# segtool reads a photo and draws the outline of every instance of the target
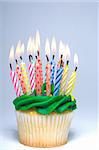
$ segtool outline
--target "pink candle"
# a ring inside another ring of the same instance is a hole
[[[21,92],[19,86],[19,85],[16,74],[12,69],[12,65],[11,62],[13,61],[14,57],[14,48],[13,45],[10,51],[9,57],[10,63],[10,76],[15,90],[17,96],[18,98],[21,94]]]
[[[21,94],[21,91],[20,90],[18,81],[16,75],[14,71],[10,70],[10,76],[12,80],[13,85],[17,96],[18,98]]]
[[[33,58],[34,48],[35,50],[34,38],[30,37],[28,41],[27,48],[27,53],[29,56],[29,63],[28,67],[29,73],[30,82],[31,90],[34,91],[35,87],[35,66]]]

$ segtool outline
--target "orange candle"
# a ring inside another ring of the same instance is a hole
[[[24,77],[23,77],[21,69],[19,65],[18,66],[18,61],[19,53],[21,45],[21,44],[20,40],[16,48],[16,55],[15,53],[16,61],[15,59],[16,63],[16,73],[18,77],[18,79],[20,82],[21,87],[24,94],[26,93],[26,86],[24,81]]]
[[[50,95],[51,91],[50,78],[50,74],[51,68],[49,60],[50,52],[50,47],[49,40],[47,38],[45,45],[45,49],[47,61],[46,68],[46,94],[47,96]]]

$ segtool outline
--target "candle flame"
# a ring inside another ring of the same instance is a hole
[[[60,41],[59,44],[59,59],[60,57],[60,56],[64,54],[64,45],[62,41]]]
[[[78,65],[78,56],[75,52],[74,57],[74,63],[77,68]]]
[[[48,57],[50,56],[50,44],[48,38],[46,39],[45,48],[45,52]]]
[[[27,46],[27,52],[29,56],[31,52],[30,48],[31,46],[32,37],[30,35]]]
[[[37,50],[40,50],[40,34],[38,30],[37,29],[36,35],[36,39],[35,37],[36,42],[36,46]]]
[[[19,58],[21,53],[20,54],[21,46],[21,41],[19,41],[16,47],[15,58],[18,59]]]
[[[66,60],[69,60],[70,58],[70,49],[68,45],[68,43],[65,47],[65,56]]]
[[[10,50],[9,56],[9,60],[11,64],[12,63],[14,59],[14,46],[12,46]]]
[[[53,54],[54,55],[55,55],[56,49],[56,40],[54,36],[52,39],[51,47]]]
[[[24,53],[24,49],[25,49],[24,43],[22,43],[20,51],[20,55],[21,57]]]

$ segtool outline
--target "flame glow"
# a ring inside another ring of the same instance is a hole
[[[74,63],[77,68],[78,65],[78,56],[75,52],[74,57]]]
[[[46,39],[45,48],[45,52],[48,57],[50,56],[50,44],[48,39]]]
[[[14,59],[14,46],[12,46],[10,50],[9,56],[9,60],[11,64],[12,63]]]
[[[17,60],[20,56],[21,52],[21,42],[19,41],[16,48],[15,57]]]
[[[68,60],[70,59],[70,49],[68,45],[68,43],[65,47],[65,59]]]
[[[38,30],[37,30],[36,34],[36,38],[35,41],[36,39],[35,43],[36,41],[36,46],[37,50],[40,50],[40,34]]]
[[[60,56],[64,54],[64,45],[62,41],[60,41],[59,44],[59,59],[60,57]]]
[[[51,47],[53,55],[55,55],[56,49],[56,41],[54,37],[52,39]]]

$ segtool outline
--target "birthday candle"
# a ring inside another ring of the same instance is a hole
[[[10,51],[9,57],[10,63],[10,76],[12,80],[13,85],[17,96],[18,98],[21,94],[21,93],[18,81],[15,71],[12,70],[12,64],[11,64],[14,59],[14,48],[13,45]]]
[[[51,69],[49,60],[50,52],[50,46],[48,38],[47,40],[46,38],[45,49],[47,61],[46,68],[46,94],[47,96],[50,95],[51,90],[50,81],[50,71]]]
[[[18,79],[20,82],[20,83],[22,90],[22,91],[25,95],[27,91],[26,90],[26,85],[25,84],[23,75],[20,67],[18,63],[19,56],[20,54],[21,42],[19,41],[16,48],[16,53],[15,54],[16,60],[15,58],[16,64],[16,73],[18,77]]]
[[[52,54],[51,67],[51,80],[50,78],[51,85],[54,84],[54,80],[55,68],[55,57],[56,45],[56,41],[54,37],[52,40],[51,48],[52,50]]]
[[[27,94],[31,94],[31,89],[29,81],[28,74],[26,68],[26,64],[23,62],[22,55],[24,52],[24,44],[22,44],[21,47],[20,51],[21,49],[20,58],[21,61],[20,66],[22,73],[23,77],[26,87],[26,92]]]
[[[40,66],[38,62],[37,57],[36,55],[36,57],[35,70],[35,81],[36,85],[35,86],[36,90],[36,94],[39,95],[41,95],[41,88],[40,75],[39,71],[40,69],[39,70]]]
[[[64,46],[62,42],[60,40],[59,47],[59,57],[60,59],[57,66],[57,69],[55,82],[54,95],[55,96],[57,96],[59,93],[62,76],[63,70],[63,58],[62,60],[63,56],[63,52]]]
[[[37,59],[39,64],[39,68],[40,80],[41,88],[43,84],[43,77],[42,64],[40,53],[40,35],[38,30],[37,29],[35,42],[35,46],[37,53]]]
[[[67,44],[65,47],[65,52],[64,50],[65,55],[64,56],[66,61],[67,59],[66,65],[65,65],[63,73],[61,82],[59,95],[64,95],[65,93],[67,80],[69,68],[68,66],[70,57],[70,50],[68,46]]]
[[[77,73],[76,73],[78,65],[78,57],[76,53],[74,56],[74,58],[75,70],[73,71],[69,81],[66,89],[66,93],[64,94],[68,95],[72,94],[72,92],[74,88],[76,80]]]
[[[33,40],[30,36],[27,47],[27,52],[29,56],[29,63],[28,67],[30,80],[31,90],[34,91],[35,85],[35,66],[33,58],[32,54],[33,56],[34,44],[34,38]]]

